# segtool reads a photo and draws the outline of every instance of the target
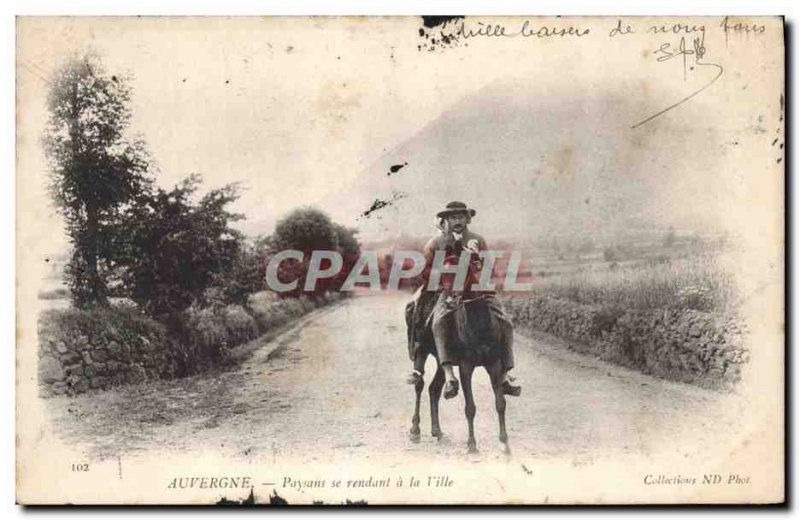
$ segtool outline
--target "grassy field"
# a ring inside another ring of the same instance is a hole
[[[739,304],[736,292],[736,281],[726,249],[714,243],[685,242],[668,246],[657,243],[638,242],[612,247],[596,247],[589,250],[568,252],[543,248],[530,248],[522,252],[523,262],[517,281],[532,283],[534,295],[543,296],[589,305],[597,305],[619,309],[682,309],[726,313],[734,310]],[[495,282],[501,285],[505,276],[505,265],[499,263],[495,272]]]
[[[719,250],[703,250],[676,254],[660,254],[621,259],[588,261],[582,258],[572,262],[559,259],[557,264],[533,263],[532,291],[528,293],[504,293],[504,306],[516,327],[523,331],[544,332],[567,340],[574,350],[659,377],[715,389],[731,389],[740,381],[742,367],[749,358],[746,345],[746,328],[740,319],[735,275],[725,254]]]
[[[596,304],[625,309],[644,309],[679,308],[706,311],[725,311],[736,307],[735,281],[731,273],[727,271],[716,256],[708,254],[685,258],[637,261],[617,263],[550,276],[533,278],[534,292],[540,294],[584,304]]]

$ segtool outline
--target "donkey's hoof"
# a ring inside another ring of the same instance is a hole
[[[444,395],[445,399],[451,399],[457,396],[459,391],[459,384],[458,380],[450,380],[446,382],[444,390]]]
[[[419,432],[410,432],[409,434],[409,438],[411,442],[416,444],[420,442],[421,436]]]
[[[510,455],[511,453],[510,447],[507,442],[500,442],[499,446],[500,450],[501,453],[505,455]]]
[[[443,437],[442,431],[439,429],[434,429],[431,431],[431,435],[439,440]]]
[[[479,453],[479,452],[475,443],[468,443],[467,447],[468,447],[467,453],[470,454],[475,454]]]

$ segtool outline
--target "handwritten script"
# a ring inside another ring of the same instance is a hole
[[[706,36],[711,30],[724,32],[726,46],[731,36],[742,36],[746,38],[755,38],[766,32],[766,26],[752,21],[742,21],[726,16],[719,23],[713,22],[707,24],[678,22],[655,24],[634,19],[616,19],[604,32],[581,25],[580,20],[561,19],[539,24],[526,20],[514,24],[494,23],[470,20],[464,17],[441,17],[442,21],[420,30],[420,35],[427,41],[418,48],[430,51],[465,44],[468,40],[481,38],[488,39],[520,38],[537,40],[554,39],[572,42],[594,38],[624,39],[639,35],[647,37],[646,46],[654,39],[654,44],[647,53],[659,63],[671,63],[680,62],[683,79],[692,89],[662,109],[632,124],[630,128],[637,128],[682,105],[709,88],[721,78],[725,67],[717,60],[709,59],[710,54],[706,44]]]

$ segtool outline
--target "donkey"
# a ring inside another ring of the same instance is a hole
[[[472,376],[476,367],[483,367],[488,373],[495,397],[495,404],[499,422],[499,438],[504,453],[510,453],[505,421],[506,399],[501,386],[504,368],[500,356],[500,349],[504,342],[508,342],[509,349],[513,340],[513,328],[503,315],[498,303],[493,296],[484,296],[468,300],[459,300],[453,311],[445,316],[442,330],[456,340],[459,347],[459,377],[465,400],[465,414],[468,426],[468,438],[467,445],[469,453],[477,453],[477,446],[473,426],[476,409],[472,387]],[[433,335],[429,327],[425,327],[420,348],[424,349],[425,357],[432,355],[437,359],[437,368],[434,376],[429,385],[432,436],[441,439],[442,433],[439,422],[438,407],[445,381],[444,372],[437,357]],[[420,442],[420,418],[419,411],[424,382],[421,377],[415,385],[415,405],[410,433],[411,442]]]

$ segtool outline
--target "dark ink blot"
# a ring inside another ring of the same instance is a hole
[[[368,217],[374,212],[385,207],[390,205],[392,202],[376,199],[373,203],[369,209],[362,213],[362,217]]]
[[[50,259],[46,257],[45,260],[45,262],[49,263],[50,261]]]
[[[350,499],[345,499],[347,500],[339,505],[356,506],[368,506],[368,501],[364,500],[351,501]],[[323,505],[327,504],[323,501],[319,500],[315,500],[311,503],[316,506]]]
[[[375,199],[375,200],[369,209],[362,213],[359,218],[369,218],[374,212],[384,208],[391,205],[395,202],[404,198],[407,197],[407,194],[400,192],[394,192],[391,199],[387,200]]]
[[[428,28],[432,28],[445,25],[449,22],[465,18],[462,14],[457,16],[422,16],[423,22],[424,27]]]
[[[530,475],[533,473],[525,464],[521,464],[522,468],[525,472],[526,474]]]
[[[230,80],[226,80],[225,82],[226,86],[228,84],[230,84]]]
[[[286,49],[286,53],[291,53],[294,49],[294,47],[290,45]]]
[[[273,490],[273,492],[270,496],[270,505],[279,506],[288,505],[288,501],[287,501],[282,497],[278,495],[276,491]]]
[[[780,149],[783,149],[784,147],[784,143],[781,143],[779,146]]]
[[[112,75],[111,79],[113,80],[111,81],[118,82],[118,79],[116,75]]]
[[[188,78],[183,78],[182,81],[182,83],[186,83],[187,79]]]
[[[457,22],[463,20],[465,16],[423,16],[423,27],[419,28],[419,37],[426,40],[420,45],[418,45],[418,51],[436,52],[461,45],[458,36],[463,29],[462,25],[456,25]],[[448,24],[454,25],[448,28]]]
[[[253,489],[251,488],[249,496],[241,501],[231,500],[226,499],[228,498],[222,497],[215,505],[230,506],[250,506],[255,505],[255,501]]]
[[[404,167],[408,165],[407,161],[406,163],[400,164],[392,165],[389,172],[387,172],[387,176],[389,176],[394,173],[396,173],[402,169]]]
[[[777,161],[777,163],[781,163],[782,159],[783,158],[778,158]]]
[[[771,146],[773,146],[777,143],[778,139],[779,138],[775,138],[773,142],[772,141]]]

